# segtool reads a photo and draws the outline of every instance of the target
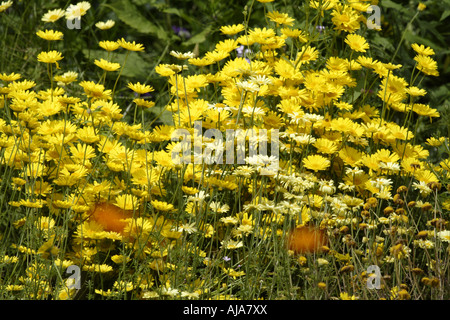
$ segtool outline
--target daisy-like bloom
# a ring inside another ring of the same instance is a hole
[[[243,242],[241,241],[230,240],[232,239],[225,241],[221,241],[222,247],[226,249],[233,250],[231,249],[236,249],[242,247],[243,247]]]
[[[411,87],[404,90],[411,96],[415,97],[419,96],[423,96],[427,93],[426,90],[413,86],[411,86]]]
[[[428,187],[428,185],[423,181],[418,182],[420,183],[414,182],[413,185],[414,189],[419,191],[420,194],[425,197],[429,195],[432,191],[432,189]]]
[[[11,1],[4,1],[0,3],[0,12],[2,12],[6,10],[10,7],[12,6],[13,2]]]
[[[176,58],[182,60],[190,59],[195,57],[194,53],[190,52],[182,53],[175,51],[172,50],[169,54]]]
[[[55,10],[50,10],[46,13],[43,16],[41,20],[45,22],[49,22],[52,23],[58,20],[63,17],[64,17],[65,13],[64,10],[60,9],[53,9]]]
[[[58,69],[59,69],[58,61],[62,60],[63,58],[61,53],[57,51],[53,50],[53,51],[46,52],[42,52],[38,54],[38,58],[37,56],[38,61],[43,62],[48,64],[53,63],[55,63]]]
[[[83,2],[79,2],[75,5],[72,4],[66,9],[65,16],[67,20],[71,20],[78,19],[82,16],[84,16],[91,7],[90,3],[86,1],[81,1]]]
[[[376,60],[372,60],[374,59],[370,57],[360,56],[355,60],[362,66],[368,68],[373,68],[378,61]]]
[[[216,44],[215,49],[217,51],[230,52],[239,48],[240,46],[237,40],[233,39],[227,39],[225,40],[220,42]]]
[[[245,274],[245,272],[243,271],[237,271],[232,268],[222,268],[223,272],[234,279],[236,279],[236,277],[244,276]]]
[[[326,154],[332,154],[338,151],[338,147],[335,142],[332,141],[325,138],[320,138],[315,141],[314,145],[318,150],[318,152]]]
[[[357,297],[353,295],[351,296],[347,293],[346,292],[342,292],[341,294],[340,292],[340,299],[343,300],[358,300],[358,298]]]
[[[141,98],[140,98],[133,99],[133,102],[137,104],[135,105],[145,108],[150,108],[154,106],[155,106],[155,102],[146,100]]]
[[[424,74],[434,76],[439,76],[439,72],[437,70],[437,62],[430,57],[422,54],[420,54],[413,58],[417,63],[417,69],[423,72]]]
[[[114,41],[100,41],[99,44],[100,47],[109,52],[113,51],[119,48],[120,46],[118,42]]]
[[[441,137],[438,139],[434,137],[431,137],[426,140],[426,144],[434,147],[438,147],[442,145],[445,141],[445,137]]]
[[[365,38],[359,35],[355,34],[348,34],[345,40],[345,42],[349,45],[351,49],[357,52],[366,52],[367,49],[369,49],[369,45],[366,41]]]
[[[311,155],[304,159],[303,160],[303,164],[305,168],[315,171],[315,172],[325,170],[330,166],[330,161],[324,157],[319,155]]]
[[[421,104],[413,104],[412,109],[413,111],[419,115],[423,116],[427,116],[431,118],[434,117],[440,117],[440,116],[439,112],[435,109],[429,107],[429,105]]]
[[[277,11],[272,11],[267,14],[267,16],[269,19],[277,24],[277,26],[282,25],[292,26],[294,21],[295,21],[293,18],[289,17],[289,15],[285,13],[281,13]]]
[[[208,52],[205,54],[205,58],[214,62],[218,62],[226,58],[230,55],[230,53],[225,51],[220,51],[214,50],[216,51]]]
[[[40,30],[35,34],[38,36],[43,39],[50,41],[62,40],[63,36],[63,33],[59,31],[51,30],[46,30],[44,31]]]
[[[117,40],[117,43],[123,48],[129,51],[144,51],[145,49],[145,47],[141,44],[134,42],[136,41],[131,42],[127,42],[124,38],[119,39],[121,40]]]
[[[115,21],[111,20],[107,20],[106,22],[101,21],[96,23],[95,26],[100,29],[102,30],[106,30],[110,29],[115,25]]]
[[[97,60],[97,58],[94,62],[95,65],[106,71],[113,72],[111,71],[116,71],[120,68],[120,64],[118,63],[114,63],[103,59]]]
[[[66,85],[77,80],[78,74],[77,72],[72,71],[68,71],[61,75],[57,75],[53,77],[55,81],[64,83]]]
[[[93,264],[91,265],[83,265],[83,271],[94,272],[105,273],[113,271],[113,268],[110,266],[106,264]]]
[[[318,58],[319,54],[319,53],[316,48],[308,46],[304,46],[300,52],[298,52],[296,60],[296,62],[300,60],[300,61],[305,62],[315,61]]]
[[[222,26],[220,29],[220,30],[223,34],[231,36],[232,35],[234,35],[244,30],[244,25],[240,24],[234,24],[232,25]]]
[[[8,82],[16,81],[20,79],[22,75],[14,73],[8,74],[4,73],[0,74],[0,80],[2,80]]]
[[[190,224],[188,223],[182,224],[178,229],[178,231],[183,232],[183,231],[189,234],[190,234],[194,233],[198,231],[198,229],[195,222],[194,222]]]
[[[127,86],[129,88],[135,92],[139,94],[145,94],[154,91],[154,88],[149,85],[142,84],[139,82],[138,82],[134,84],[130,82],[129,82]]]
[[[298,38],[301,42],[307,42],[307,36],[302,30],[298,29],[293,29],[289,28],[285,27],[287,28],[281,28],[281,32],[283,36],[284,37]]]
[[[169,77],[176,74],[177,73],[181,72],[183,69],[183,67],[179,65],[173,64],[161,64],[155,67],[155,71],[162,76],[167,77]]]
[[[79,128],[76,133],[77,134],[77,138],[84,142],[89,144],[92,143],[98,142],[100,139],[99,137],[92,126],[85,126],[87,127]]]
[[[105,90],[104,86],[100,84],[97,84],[91,81],[83,81],[78,84],[84,88],[85,94],[89,97],[97,99],[111,99],[111,90]]]
[[[332,19],[333,24],[336,25],[334,29],[351,33],[355,31],[360,28],[360,14],[350,6],[345,5],[342,9],[334,9],[331,14],[333,18]]]
[[[124,210],[129,211],[134,210],[132,209],[137,209],[139,205],[139,198],[133,195],[129,194],[124,194],[116,197],[114,205]]]
[[[188,59],[188,62],[193,65],[200,67],[202,67],[210,65],[214,63],[215,62],[205,57],[201,58],[192,58]]]
[[[219,213],[225,213],[229,211],[230,209],[229,205],[226,204],[222,205],[218,202],[212,201],[209,206],[209,207],[212,212]]]
[[[236,86],[246,91],[252,92],[256,92],[260,90],[260,86],[252,82],[245,80],[244,81],[240,81],[236,83]]]
[[[163,201],[153,200],[150,202],[154,208],[155,209],[160,211],[169,212],[167,211],[172,211],[174,210],[174,206],[173,205]]]
[[[450,231],[448,230],[444,230],[446,231],[441,231],[437,233],[437,234],[441,241],[448,242],[450,242]]]
[[[422,11],[426,9],[426,5],[424,3],[420,2],[418,5],[417,9],[418,11]]]

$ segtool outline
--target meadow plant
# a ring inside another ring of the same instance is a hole
[[[428,92],[421,85],[423,78],[439,76],[434,49],[419,43],[410,46],[416,57],[403,65],[381,60],[372,54],[370,36],[380,30],[366,25],[368,8],[379,1],[307,1],[299,9],[304,18],[302,26],[273,1],[257,0],[244,7],[242,23],[220,27],[222,40],[207,52],[170,52],[174,61],[161,61],[153,71],[166,83],[167,104],[159,105],[150,98],[155,89],[151,84],[130,81],[127,85],[133,103],[126,107],[117,96],[119,80],[127,60],[116,60],[116,53],[138,54],[152,47],[126,39],[98,40],[99,50],[105,50],[105,58],[94,60],[100,77],[85,79],[64,61],[65,49],[57,46],[67,29],[52,27],[57,19],[77,19],[93,9],[87,1],[48,12],[41,18],[50,26],[32,34],[46,41],[35,59],[36,67],[45,70],[47,78],[30,79],[19,73],[0,73],[0,171],[0,298],[5,299],[449,299],[449,232],[448,227],[450,162],[448,137],[429,138],[424,146],[416,143],[418,119],[434,122],[440,115],[437,109],[420,101]],[[230,149],[244,154],[244,161],[210,161],[211,154]],[[211,128],[223,135],[205,137],[192,149],[182,143]],[[249,25],[250,18],[255,12],[264,13],[264,26]],[[273,144],[276,133],[277,147],[266,154],[248,152]],[[98,28],[115,28],[112,20],[99,23]],[[439,152],[437,164],[429,160],[429,151]],[[163,124],[156,122],[164,111],[171,115]],[[0,3],[1,16],[14,1]],[[148,122],[150,109],[159,110]],[[177,129],[189,134],[180,140]]]

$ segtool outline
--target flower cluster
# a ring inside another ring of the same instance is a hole
[[[89,277],[89,297],[127,298],[291,298],[300,296],[288,282],[312,286],[327,297],[334,296],[344,299],[372,296],[391,299],[410,299],[410,290],[417,285],[433,288],[444,286],[445,265],[437,263],[450,240],[445,213],[450,210],[444,184],[450,177],[450,159],[443,159],[438,165],[429,163],[429,149],[450,143],[447,138],[430,138],[425,146],[415,144],[417,118],[439,118],[439,112],[420,100],[427,93],[416,77],[439,76],[431,48],[413,43],[415,68],[410,82],[400,66],[373,58],[362,15],[369,7],[368,1],[309,1],[311,13],[326,17],[334,28],[296,28],[295,18],[275,10],[267,12],[268,26],[251,28],[241,24],[221,27],[224,40],[200,56],[172,51],[176,63],[160,63],[154,71],[168,82],[169,103],[161,107],[169,112],[171,121],[153,127],[138,118],[156,106],[145,95],[156,90],[149,84],[129,81],[135,115],[129,122],[115,96],[115,88],[107,89],[105,78],[119,76],[124,64],[100,58],[93,63],[104,72],[99,81],[78,78],[79,74],[65,69],[64,53],[54,50],[40,52],[36,62],[48,69],[50,88],[37,90],[36,82],[16,73],[1,74],[0,165],[2,176],[2,193],[7,194],[7,212],[2,214],[3,237],[8,237],[12,244],[0,258],[2,264],[22,264],[22,273],[5,288],[22,297],[66,299],[78,296],[72,280],[60,277],[70,265],[79,266]],[[201,130],[218,129],[224,136],[201,139],[198,152],[188,149],[187,162],[175,162],[173,155],[185,150],[184,141],[174,141],[173,133],[182,128],[196,136],[201,121]],[[91,5],[86,0],[68,8],[49,11],[41,20],[51,23],[64,16],[68,19],[85,14]],[[209,151],[229,150],[241,140],[246,163],[211,161]],[[98,43],[108,53],[118,50],[144,52],[144,45],[122,39]],[[369,265],[379,265],[383,271],[382,290],[373,293],[365,287],[369,276],[365,271]],[[278,154],[247,156],[250,149],[272,144],[275,133],[279,135]],[[335,55],[317,44],[333,37],[342,39],[340,53]],[[55,30],[37,30],[36,35],[50,43],[63,39],[63,33]],[[113,22],[96,25],[100,29],[114,26]],[[331,275],[333,264],[342,278]],[[310,279],[315,268],[320,281]],[[228,131],[236,132],[230,139],[224,139]]]

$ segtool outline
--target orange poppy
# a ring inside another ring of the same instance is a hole
[[[91,218],[95,220],[98,223],[102,225],[105,231],[113,231],[118,233],[122,233],[127,223],[123,220],[125,219],[133,217],[133,212],[131,211],[124,210],[112,204],[104,202],[102,203],[96,204],[92,213]]]
[[[288,249],[293,251],[296,253],[308,253],[317,252],[321,251],[323,246],[327,243],[327,238],[324,232],[320,229],[309,226],[302,226],[298,227],[291,231],[288,237]]]

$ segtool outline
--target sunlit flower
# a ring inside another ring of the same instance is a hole
[[[123,48],[129,51],[144,51],[144,49],[145,49],[143,45],[134,41],[132,42],[128,42],[123,38],[120,39],[116,42]]]
[[[115,25],[115,21],[113,20],[108,20],[105,22],[101,21],[96,23],[95,26],[100,29],[102,30],[106,30],[110,29]]]
[[[70,4],[69,6],[66,10],[65,15],[66,19],[69,20],[79,19],[87,13],[87,12],[91,7],[90,3],[87,1],[80,1],[82,2],[78,2],[76,5]]]
[[[6,10],[10,7],[12,6],[13,2],[14,1],[2,1],[0,4],[0,12],[2,12]]]
[[[111,62],[104,59],[97,60],[97,58],[94,62],[95,65],[106,71],[111,71],[109,72],[116,71],[120,68],[120,64]]]
[[[348,34],[345,40],[345,42],[349,45],[351,49],[357,52],[366,52],[367,49],[369,49],[369,45],[366,41],[365,38],[359,35],[355,34]]]
[[[36,34],[41,38],[49,41],[60,40],[62,40],[63,36],[63,33],[59,31],[49,30],[44,30],[46,31],[39,30]]]
[[[55,22],[61,18],[64,17],[65,13],[64,10],[60,9],[52,9],[54,10],[49,10],[48,12],[44,14],[41,20],[45,22],[51,22],[51,23]]]
[[[304,159],[303,160],[303,165],[308,169],[315,171],[315,172],[325,170],[330,166],[330,161],[327,159],[319,155],[311,155]]]

